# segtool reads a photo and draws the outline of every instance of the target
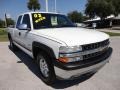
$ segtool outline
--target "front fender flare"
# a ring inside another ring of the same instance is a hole
[[[34,49],[37,48],[38,48],[47,53],[52,59],[56,59],[56,57],[54,53],[53,49],[48,46],[43,44],[39,42],[33,42],[32,46],[33,56],[34,54]]]

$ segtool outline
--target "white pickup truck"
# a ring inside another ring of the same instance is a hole
[[[94,30],[92,30],[76,27],[66,16],[59,14],[54,13],[36,12],[28,12],[23,14],[19,15],[15,28],[8,28],[8,37],[10,42],[10,46],[15,52],[19,48],[22,50],[34,59],[38,64],[40,70],[41,78],[45,83],[50,84],[54,82],[56,78],[59,79],[73,79],[82,75],[90,73],[94,73],[96,72],[108,62],[112,52],[112,48],[110,47],[109,46],[109,35],[105,34],[105,33]]]

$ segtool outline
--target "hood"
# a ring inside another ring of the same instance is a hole
[[[60,42],[61,41],[68,45],[69,46],[82,45],[87,44],[94,43],[98,42],[103,41],[109,38],[109,35],[105,34],[105,33],[94,30],[87,29],[83,28],[79,28],[73,27],[75,28],[54,28],[44,29],[33,31],[37,34],[41,35],[47,38],[53,39]]]

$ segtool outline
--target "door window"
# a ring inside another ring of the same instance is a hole
[[[17,21],[16,28],[18,28],[21,22],[22,16],[19,16]]]
[[[22,24],[27,24],[27,28],[31,28],[30,22],[30,18],[28,14],[25,14],[23,18]]]

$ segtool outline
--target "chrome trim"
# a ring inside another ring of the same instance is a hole
[[[108,44],[107,46],[102,47],[92,50],[85,51],[80,53],[80,55],[85,55],[97,52],[102,51],[107,48],[108,48]]]
[[[83,74],[90,72],[96,72],[97,71],[105,65],[110,59],[110,56],[109,58],[102,62],[95,65],[89,66],[91,67],[81,68],[83,69],[70,70],[71,71],[61,69],[55,66],[54,67],[56,76],[58,77],[56,78],[63,79],[72,79],[72,77],[77,76],[77,77]]]
[[[64,57],[63,56],[72,58],[73,57],[78,57],[84,55],[91,54],[96,52],[100,52],[107,48],[108,48],[108,44],[107,46],[97,48],[97,49],[90,50],[82,52],[73,53],[67,54],[60,54],[60,57]]]
[[[89,44],[83,45],[82,46],[83,51],[85,51],[95,49],[101,47],[105,47],[103,46],[109,45],[110,42],[109,39],[106,39],[106,40],[99,42]]]

